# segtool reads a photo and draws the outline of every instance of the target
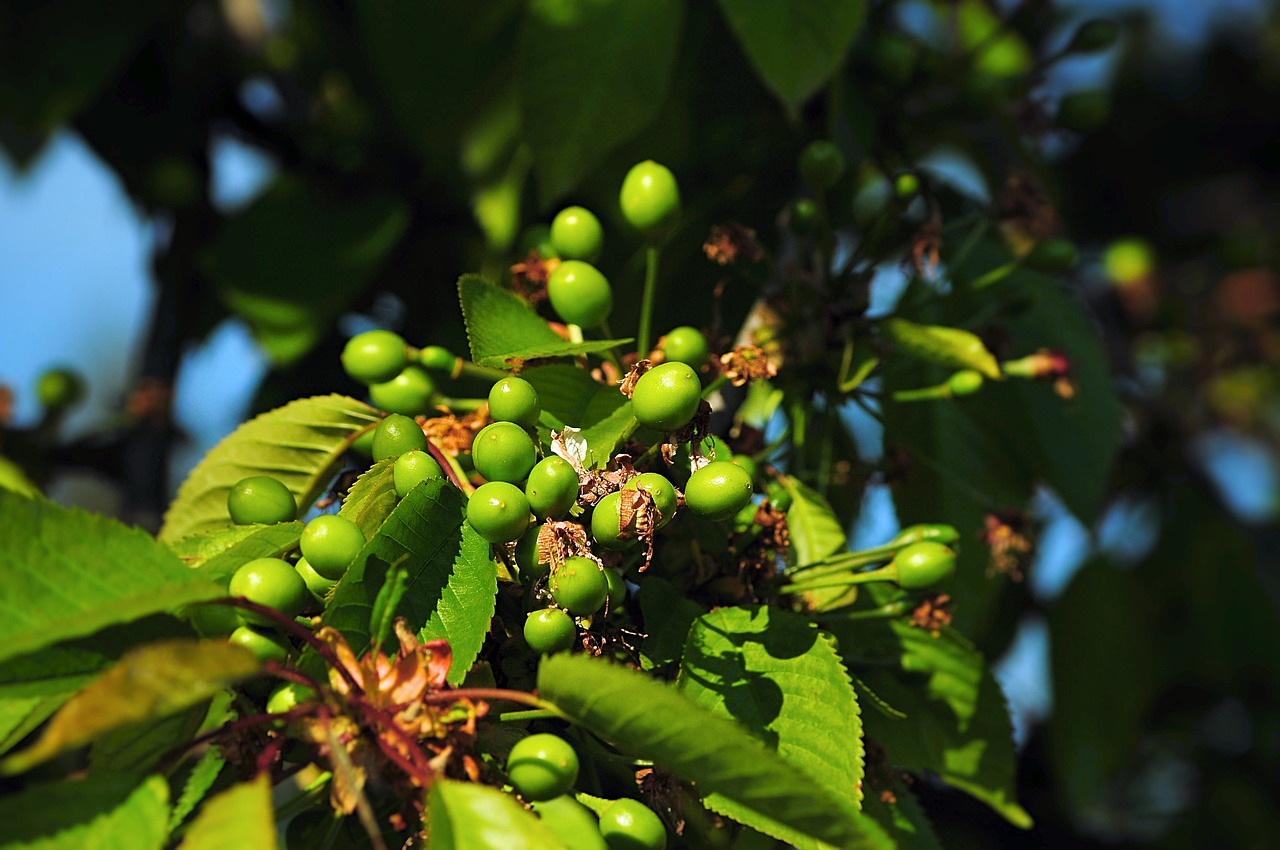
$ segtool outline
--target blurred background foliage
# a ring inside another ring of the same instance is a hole
[[[834,139],[852,166],[829,194],[833,265],[866,263],[849,299],[812,318],[820,323],[887,313],[974,329],[1002,359],[1044,347],[1067,353],[1071,374],[1054,389],[1014,382],[963,400],[887,407],[883,427],[851,408],[836,465],[813,463],[806,473],[865,537],[914,521],[950,522],[966,533],[955,617],[989,658],[1023,659],[1005,679],[1019,722],[1022,801],[1038,825],[1021,833],[956,792],[916,785],[947,847],[1272,847],[1280,808],[1280,532],[1280,278],[1276,253],[1280,196],[1280,14],[1266,2],[1136,3],[967,0],[816,0],[788,5],[738,0],[498,0],[482,4],[372,0],[357,3],[255,0],[100,5],[80,0],[12,0],[0,6],[0,147],[17,179],[71,133],[114,175],[148,229],[150,297],[123,399],[77,434],[60,431],[79,378],[58,372],[3,393],[0,480],[50,485],[69,468],[88,468],[117,491],[122,515],[152,525],[172,494],[171,462],[184,440],[170,413],[192,353],[227,326],[248,330],[263,365],[234,409],[242,415],[309,394],[361,391],[341,373],[336,352],[355,329],[390,326],[411,340],[466,351],[453,282],[468,270],[505,282],[559,207],[579,202],[600,214],[609,235],[603,260],[618,293],[638,292],[643,247],[618,218],[616,186],[631,163],[653,157],[679,175],[686,215],[663,260],[656,327],[701,321],[729,336],[777,281],[727,273],[700,250],[711,226],[733,220],[754,229],[780,269],[795,268],[796,154],[813,138]],[[239,205],[218,202],[214,159],[227,142],[265,164],[266,185]],[[1019,268],[985,289],[972,285],[1053,235],[1078,243],[1081,262],[1056,278]],[[70,341],[19,337],[23,315],[6,315],[4,347],[41,345],[57,360]],[[0,257],[2,289],[39,299],[42,283]],[[938,374],[907,365],[883,375],[884,390],[937,383]],[[905,173],[919,179],[927,202],[899,207],[890,201]],[[818,388],[834,380],[829,359],[799,357],[797,366]],[[631,334],[639,299],[619,297],[613,328]]]

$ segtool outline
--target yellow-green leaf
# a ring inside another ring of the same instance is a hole
[[[207,801],[189,828],[186,838],[180,846],[180,850],[225,850],[230,847],[239,850],[276,850],[278,843],[271,797],[271,785],[269,776],[263,773],[251,781],[234,786]]]

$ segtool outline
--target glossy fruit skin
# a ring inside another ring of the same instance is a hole
[[[456,354],[441,346],[435,345],[429,345],[419,350],[418,363],[425,368],[448,373],[452,372],[457,362]]]
[[[351,444],[350,450],[364,457],[372,458],[373,447],[373,443],[376,433],[376,428],[371,428],[362,432]]]
[[[524,492],[512,484],[500,481],[491,481],[480,486],[470,497],[467,506],[467,519],[475,531],[491,543],[504,543],[517,540],[527,529],[530,523],[530,507]]]
[[[577,500],[579,493],[579,478],[577,472],[569,462],[556,455],[549,455],[537,463],[529,473],[525,486],[525,492],[534,513],[539,519],[556,519],[567,515]]]
[[[185,610],[185,614],[193,626],[200,635],[207,638],[216,637],[224,637],[231,634],[241,623],[237,609],[229,606],[217,604],[192,605]]]
[[[793,499],[782,484],[775,480],[769,482],[766,488],[766,492],[767,500],[776,508],[785,513],[792,505]]]
[[[599,545],[612,550],[624,550],[636,544],[638,540],[634,532],[634,521],[625,528],[621,526],[620,504],[621,496],[619,492],[612,492],[598,500],[591,512],[591,530],[594,541]]]
[[[625,604],[627,589],[625,581],[618,571],[610,568],[605,568],[604,572],[607,580],[607,609],[610,614],[620,609]]]
[[[526,380],[514,376],[501,379],[492,386],[488,395],[489,411],[491,417],[496,421],[512,422],[526,428],[533,428],[536,424],[541,410],[537,390]]]
[[[602,810],[600,817],[600,831],[611,850],[665,850],[667,843],[667,833],[661,819],[653,810],[636,800],[623,797]]]
[[[512,785],[527,801],[534,802],[549,800],[567,793],[572,789],[579,772],[579,760],[576,752],[570,744],[558,736],[545,732],[524,737],[514,745],[507,760],[507,774]]]
[[[435,383],[422,367],[410,364],[389,381],[369,385],[369,395],[373,404],[384,411],[411,416],[422,413],[431,408],[435,393]]]
[[[294,565],[295,570],[304,581],[312,595],[318,600],[323,600],[330,589],[335,585],[337,581],[326,578],[318,573],[303,556]]]
[[[516,542],[514,555],[521,583],[527,586],[550,573],[550,561],[543,557],[541,551],[537,545],[537,539],[542,528],[542,524],[534,522]]]
[[[837,183],[844,172],[846,165],[844,156],[835,144],[826,140],[815,140],[807,145],[801,152],[798,162],[798,171],[803,182],[815,191],[820,192],[829,189]]]
[[[430,478],[440,478],[446,476],[438,461],[426,451],[416,449],[405,452],[397,457],[393,465],[393,481],[395,492],[399,498],[403,498],[418,484]]]
[[[928,540],[941,544],[946,545],[956,542],[959,538],[959,533],[953,526],[942,524],[916,524],[903,529],[899,533],[893,540],[891,544],[905,544]]]
[[[909,544],[896,554],[890,564],[897,572],[897,584],[904,589],[912,590],[928,588],[948,578],[954,573],[956,558],[955,551],[942,544],[934,541],[927,540]]]
[[[533,440],[523,428],[512,422],[494,422],[482,429],[475,437],[472,445],[471,456],[476,470],[489,481],[516,483],[525,481],[537,461],[537,450]]]
[[[619,199],[622,213],[627,222],[650,239],[661,237],[673,230],[679,219],[681,204],[679,189],[675,176],[668,168],[652,160],[646,160],[635,165],[629,170],[622,183]]]
[[[659,473],[651,472],[646,472],[632,478],[627,481],[623,489],[637,489],[648,492],[653,498],[654,505],[658,513],[657,527],[661,527],[667,524],[675,515],[678,504],[678,497],[673,484]]]
[[[685,489],[685,505],[693,512],[711,519],[725,519],[736,514],[751,500],[753,491],[751,477],[743,468],[728,461],[714,461],[691,475]]]
[[[556,608],[548,608],[530,612],[527,617],[523,629],[523,635],[530,648],[539,654],[550,654],[569,650],[574,644],[577,634],[577,628],[571,616],[563,610]]]
[[[233,631],[228,638],[229,642],[243,647],[251,652],[258,660],[263,662],[272,661],[283,664],[288,658],[289,646],[280,636],[258,630],[246,625],[242,625]]]
[[[392,413],[381,421],[375,430],[372,451],[374,461],[396,456],[411,450],[425,450],[427,445],[426,437],[421,428],[414,419],[406,415]]]
[[[549,800],[533,803],[531,807],[544,824],[565,847],[575,850],[610,850],[600,832],[598,819],[595,814],[577,801],[572,794],[566,794]]]
[[[338,515],[322,515],[311,520],[303,530],[300,541],[302,553],[313,569],[324,578],[332,580],[340,579],[350,564],[362,550],[366,542],[363,532],[354,522]]]
[[[550,242],[561,259],[594,262],[603,248],[603,229],[597,217],[590,211],[580,206],[570,206],[560,211],[554,218],[550,227]]]
[[[704,334],[697,328],[690,326],[679,326],[668,331],[664,338],[662,349],[666,360],[682,362],[697,368],[707,361],[709,354],[709,347]]]
[[[749,455],[741,454],[733,454],[731,458],[731,462],[743,468],[748,474],[753,481],[757,478],[758,472],[758,466],[756,460]]]
[[[589,558],[575,556],[567,559],[552,574],[550,582],[551,595],[556,604],[576,616],[589,616],[603,607],[607,597],[608,581],[601,566]]]
[[[589,328],[593,328],[603,323],[609,316],[613,305],[612,289],[606,277],[591,264],[578,260],[566,260],[560,262],[548,277],[547,286],[548,298],[554,311],[567,323]]]
[[[697,374],[689,364],[678,362],[667,362],[654,367],[642,375],[636,383],[631,398],[634,416],[642,426],[665,432],[675,431],[687,424],[697,411],[701,397],[701,385]]]
[[[979,391],[985,382],[983,375],[975,370],[960,370],[949,377],[947,383],[948,389],[953,396],[960,397],[971,395]]]
[[[365,384],[373,384],[391,380],[403,369],[407,361],[407,348],[404,339],[391,331],[373,330],[356,335],[347,342],[341,355],[341,362],[345,371],[355,380]]]
[[[265,707],[267,712],[275,714],[287,712],[302,703],[309,701],[315,697],[315,693],[311,688],[292,682],[285,682],[276,687],[267,698]]]
[[[291,617],[300,614],[310,601],[310,594],[304,581],[290,563],[278,558],[259,558],[243,564],[233,575],[229,583],[228,591],[231,596],[242,596],[252,602],[275,609],[286,616]],[[240,609],[239,616],[243,624],[274,625],[273,621],[255,613]]]
[[[244,478],[234,484],[228,493],[227,500],[228,511],[233,522],[238,525],[257,524],[275,524],[294,520],[297,516],[297,505],[292,492],[278,479],[263,475]]]

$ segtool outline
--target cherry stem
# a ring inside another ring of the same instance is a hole
[[[650,349],[652,316],[660,252],[657,245],[650,245],[646,250],[646,270],[637,338],[637,349],[638,357],[642,359],[648,357]]]
[[[329,646],[318,638],[310,631],[275,609],[255,603],[243,597],[231,597],[211,604],[225,604],[246,609],[272,620],[285,631],[301,639],[317,652],[330,667],[337,670],[354,692],[363,693],[363,689]]]
[[[450,481],[465,494],[470,495],[475,489],[467,479],[457,460],[446,452],[435,440],[427,439],[427,450],[440,464]]]
[[[263,713],[229,722],[199,736],[168,751],[159,761],[159,772],[166,773],[168,769],[180,756],[194,748],[224,735],[280,721],[288,722],[310,714],[328,711],[319,703],[308,703],[281,713]]]
[[[529,693],[521,691],[496,688],[465,688],[440,691],[425,695],[423,700],[430,704],[442,703],[466,699],[474,701],[505,701],[521,703],[542,710],[550,712],[555,716],[564,719],[568,719],[556,706]]]
[[[819,577],[814,581],[808,581],[784,585],[780,590],[791,594],[820,589],[847,587],[867,583],[881,581],[894,581],[897,576],[897,570],[891,564],[881,568],[867,572],[850,574],[838,580],[828,582],[823,580],[828,577],[827,573]]]
[[[907,612],[908,606],[903,602],[896,602],[887,604],[877,608],[866,610],[854,610],[818,615],[823,622],[831,621],[839,621],[843,622],[885,619],[891,619],[902,615]]]

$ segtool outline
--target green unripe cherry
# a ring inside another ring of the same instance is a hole
[[[983,375],[975,370],[961,370],[954,373],[948,378],[947,386],[952,396],[961,397],[971,395],[979,391],[983,385],[985,380]]]
[[[554,218],[550,227],[550,242],[561,259],[568,260],[574,259],[594,262],[602,250],[604,236],[602,227],[597,217],[588,210],[580,206],[570,206],[560,211]]]
[[[359,554],[366,542],[361,528],[346,517],[335,515],[321,515],[311,520],[303,530],[300,540],[300,546],[303,556],[317,573],[330,580],[340,579],[350,564]]]
[[[341,360],[344,370],[355,380],[367,385],[391,380],[403,369],[407,361],[407,347],[403,338],[394,332],[383,330],[373,330],[356,335],[347,342],[341,355]]]
[[[430,478],[440,478],[446,475],[436,459],[426,451],[414,449],[403,453],[397,457],[393,465],[393,481],[395,492],[399,498],[403,498],[418,484]]]
[[[375,430],[372,448],[372,457],[376,461],[395,456],[411,450],[425,450],[427,445],[426,436],[416,421],[407,415],[392,413],[381,421]]]
[[[478,487],[468,500],[467,509],[467,521],[479,535],[491,543],[503,543],[515,541],[526,531],[530,523],[530,509],[528,501],[522,490],[510,483],[501,481],[491,481]]]
[[[39,376],[36,387],[36,397],[41,406],[49,410],[59,410],[69,407],[82,399],[85,393],[85,384],[83,379],[76,371],[63,367],[46,370]]]
[[[576,800],[571,793],[548,800],[532,803],[531,807],[547,828],[566,847],[575,850],[610,850],[600,832],[598,819],[595,814]]]
[[[657,528],[665,525],[674,517],[678,504],[678,497],[673,484],[659,473],[651,472],[645,472],[630,479],[623,485],[623,490],[633,490],[638,489],[649,493],[653,498],[654,505],[658,515]]]
[[[600,814],[600,831],[611,850],[665,850],[667,843],[667,833],[661,819],[653,810],[636,800],[623,797],[607,807]]]
[[[541,733],[524,737],[513,746],[507,760],[507,773],[512,786],[527,800],[533,802],[547,800],[566,794],[571,790],[578,777],[579,761],[576,752],[568,742],[556,735]]]
[[[609,317],[613,304],[612,290],[607,278],[597,269],[588,263],[577,260],[566,260],[560,262],[548,277],[547,286],[548,298],[554,311],[567,323],[589,328],[599,326]]]
[[[900,200],[906,201],[915,197],[920,192],[920,181],[917,175],[910,173],[903,173],[896,177],[894,183],[895,192]]]
[[[539,519],[555,519],[565,516],[576,503],[579,493],[579,476],[571,464],[559,456],[549,455],[537,463],[528,474],[524,489],[532,510]]]
[[[608,581],[601,566],[589,558],[575,556],[567,559],[552,574],[550,583],[551,595],[556,604],[576,616],[589,616],[603,607],[607,597]]]
[[[834,143],[826,140],[815,140],[807,145],[801,152],[798,162],[798,171],[803,182],[815,191],[822,192],[834,186],[843,174],[846,165],[844,156]]]
[[[625,603],[627,592],[626,582],[617,570],[605,568],[604,572],[607,582],[607,608],[610,613],[617,611]]]
[[[890,563],[891,571],[896,571],[896,584],[905,589],[912,590],[928,588],[948,578],[954,573],[956,558],[955,551],[942,544],[934,541],[926,540],[908,545],[899,551]]]
[[[191,606],[184,611],[185,615],[199,634],[204,637],[221,637],[229,635],[240,626],[239,609],[220,604],[202,604]]]
[[[229,642],[235,645],[241,646],[250,651],[259,661],[264,662],[272,661],[278,663],[284,663],[287,659],[290,648],[287,642],[281,637],[273,633],[267,633],[243,624],[234,630],[228,638]]]
[[[537,391],[528,381],[514,376],[501,379],[492,386],[488,395],[489,411],[491,419],[515,423],[525,428],[532,428],[536,425],[541,408]]]
[[[685,489],[685,504],[691,511],[714,520],[727,518],[736,514],[751,500],[753,492],[751,477],[743,468],[728,461],[714,461],[692,473]]]
[[[591,526],[592,536],[596,543],[606,548],[614,550],[623,550],[635,544],[638,540],[634,533],[621,526],[620,503],[622,495],[618,492],[612,492],[598,500],[593,509],[591,517]],[[634,527],[633,522],[628,527]]]
[[[537,461],[537,450],[533,440],[523,428],[512,422],[494,422],[482,429],[474,439],[471,450],[471,457],[477,471],[489,481],[499,481],[513,483],[522,482],[527,478]]]
[[[633,166],[624,178],[619,197],[622,214],[630,224],[648,238],[655,238],[663,236],[670,232],[678,222],[681,204],[678,185],[674,175],[668,168],[652,160],[647,160]]]
[[[305,557],[301,557],[294,565],[295,570],[303,580],[311,594],[318,600],[323,600],[336,582],[321,575],[312,567]]]
[[[571,616],[564,611],[557,608],[548,608],[530,612],[527,617],[523,629],[523,635],[530,648],[540,655],[566,651],[573,647],[577,634],[577,628]]]
[[[429,345],[419,350],[419,364],[425,368],[451,374],[458,360],[455,354],[444,347],[436,345]]]
[[[914,543],[920,541],[927,540],[946,545],[956,542],[959,538],[959,533],[953,526],[942,524],[916,524],[903,529],[898,534],[891,542],[891,545]]]
[[[251,560],[236,570],[229,583],[228,591],[231,596],[243,597],[254,603],[275,609],[289,618],[301,613],[310,600],[310,594],[304,581],[289,563],[281,559],[268,557]],[[241,609],[238,616],[243,624],[274,625],[273,621],[259,614]]]
[[[228,492],[227,503],[228,511],[233,522],[238,525],[257,524],[275,524],[294,520],[297,516],[297,505],[292,492],[279,480],[270,476],[249,476],[235,483]]]
[[[793,202],[790,206],[788,220],[792,231],[799,236],[806,236],[816,232],[821,223],[821,217],[818,205],[810,198],[801,198]]]
[[[431,408],[435,393],[435,383],[420,366],[410,365],[389,381],[369,385],[369,396],[374,405],[387,412],[412,416],[422,413]]]
[[[535,522],[516,542],[514,555],[521,582],[527,586],[533,582],[548,575],[550,571],[550,563],[538,545],[538,538],[543,525]]]
[[[633,414],[641,426],[665,432],[675,431],[688,423],[697,411],[701,397],[701,385],[697,374],[689,364],[679,362],[665,362],[644,373],[636,383],[631,397]]]
[[[668,331],[664,338],[662,348],[666,360],[682,362],[697,368],[706,362],[709,355],[709,347],[704,334],[697,328],[690,326],[680,326]]]

